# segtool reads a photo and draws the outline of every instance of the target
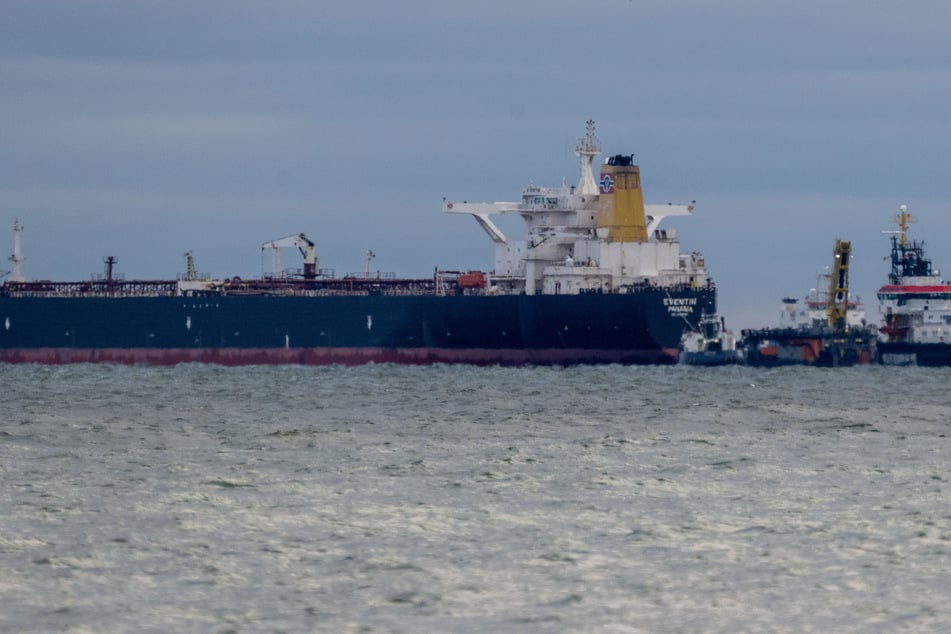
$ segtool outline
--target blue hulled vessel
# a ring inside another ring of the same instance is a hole
[[[630,154],[608,157],[595,180],[593,159],[602,152],[591,121],[575,149],[582,162],[579,185],[550,188],[528,185],[519,202],[472,204],[443,200],[443,212],[472,215],[495,245],[494,269],[487,271],[436,270],[432,278],[408,279],[366,271],[341,277],[318,266],[315,244],[302,233],[263,244],[278,253],[287,248],[300,249],[304,260],[301,271],[276,270],[255,280],[198,276],[189,253],[187,273],[174,280],[124,280],[113,274],[114,258],[107,258],[103,276],[72,282],[28,281],[22,276],[20,246],[22,227],[15,223],[14,269],[0,287],[0,362],[103,362],[165,364],[204,362],[232,365],[265,363],[354,364],[371,362],[505,364],[675,363],[683,334],[698,327],[702,315],[716,313],[716,292],[700,253],[681,254],[676,232],[659,226],[664,217],[692,215],[693,205],[644,205],[639,170]],[[526,222],[525,239],[511,240],[491,220],[495,214],[516,214]]]

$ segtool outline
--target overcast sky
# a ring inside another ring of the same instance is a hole
[[[164,1],[160,2],[4,0],[0,5],[0,254],[12,253],[14,217],[24,224],[24,275],[29,279],[77,279],[101,272],[104,255],[116,255],[125,278],[169,278],[185,270],[184,251],[193,249],[200,270],[216,276],[261,275],[261,242],[302,231],[316,241],[321,265],[344,273],[361,270],[367,248],[378,255],[373,267],[405,276],[427,276],[439,268],[492,268],[493,245],[471,218],[440,213],[441,197],[472,201],[517,200],[524,185],[577,183],[578,164],[572,150],[589,117],[595,120],[606,154],[634,153],[641,166],[646,202],[697,202],[695,216],[667,223],[678,230],[684,251],[701,250],[720,288],[720,309],[734,327],[776,324],[781,296],[806,294],[831,259],[836,238],[853,241],[852,287],[877,319],[876,291],[886,276],[890,219],[904,202],[918,218],[912,235],[925,238],[936,266],[951,267],[951,182],[945,174],[951,164],[951,2],[828,0],[823,2],[567,0],[453,2],[449,0]]]

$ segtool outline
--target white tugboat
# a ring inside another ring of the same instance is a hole
[[[704,314],[697,329],[686,334],[683,340],[683,350],[680,361],[687,365],[712,366],[732,365],[738,362],[737,339],[734,333],[726,328],[724,318],[713,314]]]

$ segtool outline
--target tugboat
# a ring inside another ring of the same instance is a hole
[[[837,240],[834,249],[833,269],[830,275],[824,320],[817,317],[812,309],[800,312],[795,309],[797,301],[791,298],[784,299],[784,314],[786,322],[782,327],[742,331],[743,338],[740,349],[743,362],[751,366],[770,367],[785,365],[809,365],[821,367],[840,367],[872,363],[876,339],[874,330],[861,322],[855,326],[849,316],[850,307],[859,305],[850,299],[848,277],[851,249],[851,241]]]
[[[681,355],[681,363],[688,365],[707,366],[720,366],[738,363],[737,342],[734,332],[726,329],[723,317],[719,317],[715,314],[705,313],[701,317],[699,326],[696,330],[686,333],[683,339],[683,351]]]
[[[925,256],[924,242],[907,238],[908,224],[918,221],[908,211],[907,206],[901,205],[899,212],[892,220],[898,224],[900,230],[891,236],[891,270],[888,276],[888,283],[879,289],[878,294],[883,321],[880,331],[882,338],[877,347],[878,362],[888,365],[951,366],[951,284],[942,280],[940,272],[932,267],[931,260]]]

